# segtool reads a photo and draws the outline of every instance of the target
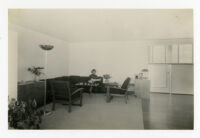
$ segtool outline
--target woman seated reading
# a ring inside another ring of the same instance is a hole
[[[90,89],[90,93],[92,93],[93,87],[94,86],[98,86],[101,82],[101,78],[96,75],[96,69],[92,69],[91,74],[89,76],[90,79],[89,82],[91,85]]]

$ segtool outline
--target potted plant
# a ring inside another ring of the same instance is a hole
[[[38,111],[37,108],[37,104],[35,100],[36,99],[27,101],[29,102],[18,101],[14,99],[12,99],[9,104],[8,107],[8,117],[9,127],[16,129],[39,129],[40,127],[39,125],[41,122],[42,111]]]
[[[34,81],[38,81],[39,80],[39,76],[42,74],[41,69],[45,69],[43,67],[39,67],[31,66],[33,67],[29,67],[28,70],[30,72],[34,75]]]
[[[103,77],[105,79],[105,83],[109,83],[109,79],[111,78],[110,74],[104,74]]]

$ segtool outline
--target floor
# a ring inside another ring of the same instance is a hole
[[[173,95],[167,94],[155,93],[151,93],[150,96],[150,100],[142,100],[143,119],[144,125],[144,129],[193,129],[193,96],[191,95],[181,95],[171,94]]]
[[[47,118],[43,120],[42,129],[157,129],[163,129],[161,130],[172,129],[193,129],[193,95],[180,95],[172,94],[150,93],[150,100],[140,100],[140,102],[134,102],[138,99],[131,95],[127,105],[123,100],[123,98],[115,99],[110,103],[105,103],[105,95],[101,94],[94,94],[93,96],[85,95],[85,99],[82,107],[76,107],[72,109],[72,113],[69,114],[67,111],[67,107],[61,105],[57,107],[57,112],[55,112],[51,115]],[[109,121],[110,121],[115,124],[110,124]],[[80,123],[81,125],[76,126]],[[62,120],[63,114],[64,118]],[[58,123],[58,125],[55,124]],[[57,128],[54,127],[57,126]]]
[[[41,127],[41,129],[127,129],[129,130],[144,129],[143,118],[142,108],[142,104],[141,99],[137,98],[134,96],[129,96],[129,100],[127,104],[125,103],[125,99],[121,97],[116,97],[111,100],[111,102],[107,103],[105,94],[92,94],[90,95],[86,93],[84,93],[83,98],[83,106],[81,107],[77,106],[73,106],[72,108],[72,112],[68,114],[68,106],[64,106],[61,104],[56,104],[56,110],[52,112],[52,114],[48,116],[43,117]],[[51,104],[50,104],[46,107],[51,110]]]

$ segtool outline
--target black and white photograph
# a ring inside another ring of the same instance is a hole
[[[0,123],[1,135],[7,137],[46,137],[50,138],[57,137],[86,137],[109,138],[113,136],[118,137],[156,137],[171,138],[198,137],[199,133],[200,112],[199,108],[200,104],[200,84],[200,56],[199,51],[200,39],[200,11],[195,0],[191,2],[186,0],[182,3],[178,0],[161,3],[154,0],[148,1],[146,4],[137,0],[133,2],[129,1],[124,2],[118,1],[111,3],[111,1],[101,2],[72,2],[41,2],[14,2],[10,0],[3,4],[0,10],[0,42],[1,78],[0,85],[1,90],[0,103],[1,108]]]
[[[193,10],[189,9],[173,9],[169,10],[147,9],[82,9],[8,9],[8,18],[9,78],[9,87],[8,91],[9,101],[9,109],[8,114],[9,120],[9,129],[193,129],[193,37]]]

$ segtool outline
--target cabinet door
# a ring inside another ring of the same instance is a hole
[[[44,89],[45,87],[44,82],[35,82],[31,83],[22,85],[18,85],[18,100],[26,101],[35,99],[37,103],[38,107],[40,107],[44,105]]]
[[[33,97],[37,102],[38,107],[40,107],[44,105],[44,98],[45,86],[44,82],[38,82],[34,83],[34,89],[33,87],[34,91],[32,94]]]
[[[150,65],[149,67],[150,73],[151,87],[150,85],[151,92],[157,92],[170,93],[170,65],[162,64],[153,64],[155,65]]]
[[[179,65],[172,65],[172,80],[171,85],[172,83],[171,89],[172,87],[172,93],[181,94],[193,94],[194,89],[193,74],[193,65],[190,65],[183,64]]]
[[[183,44],[179,45],[179,63],[193,63],[193,48],[192,44]]]
[[[178,63],[178,45],[176,44],[172,44],[174,45],[170,45],[166,46],[166,63]]]
[[[163,45],[155,45],[157,46],[153,46],[152,49],[152,59],[153,63],[165,63],[165,46]]]

